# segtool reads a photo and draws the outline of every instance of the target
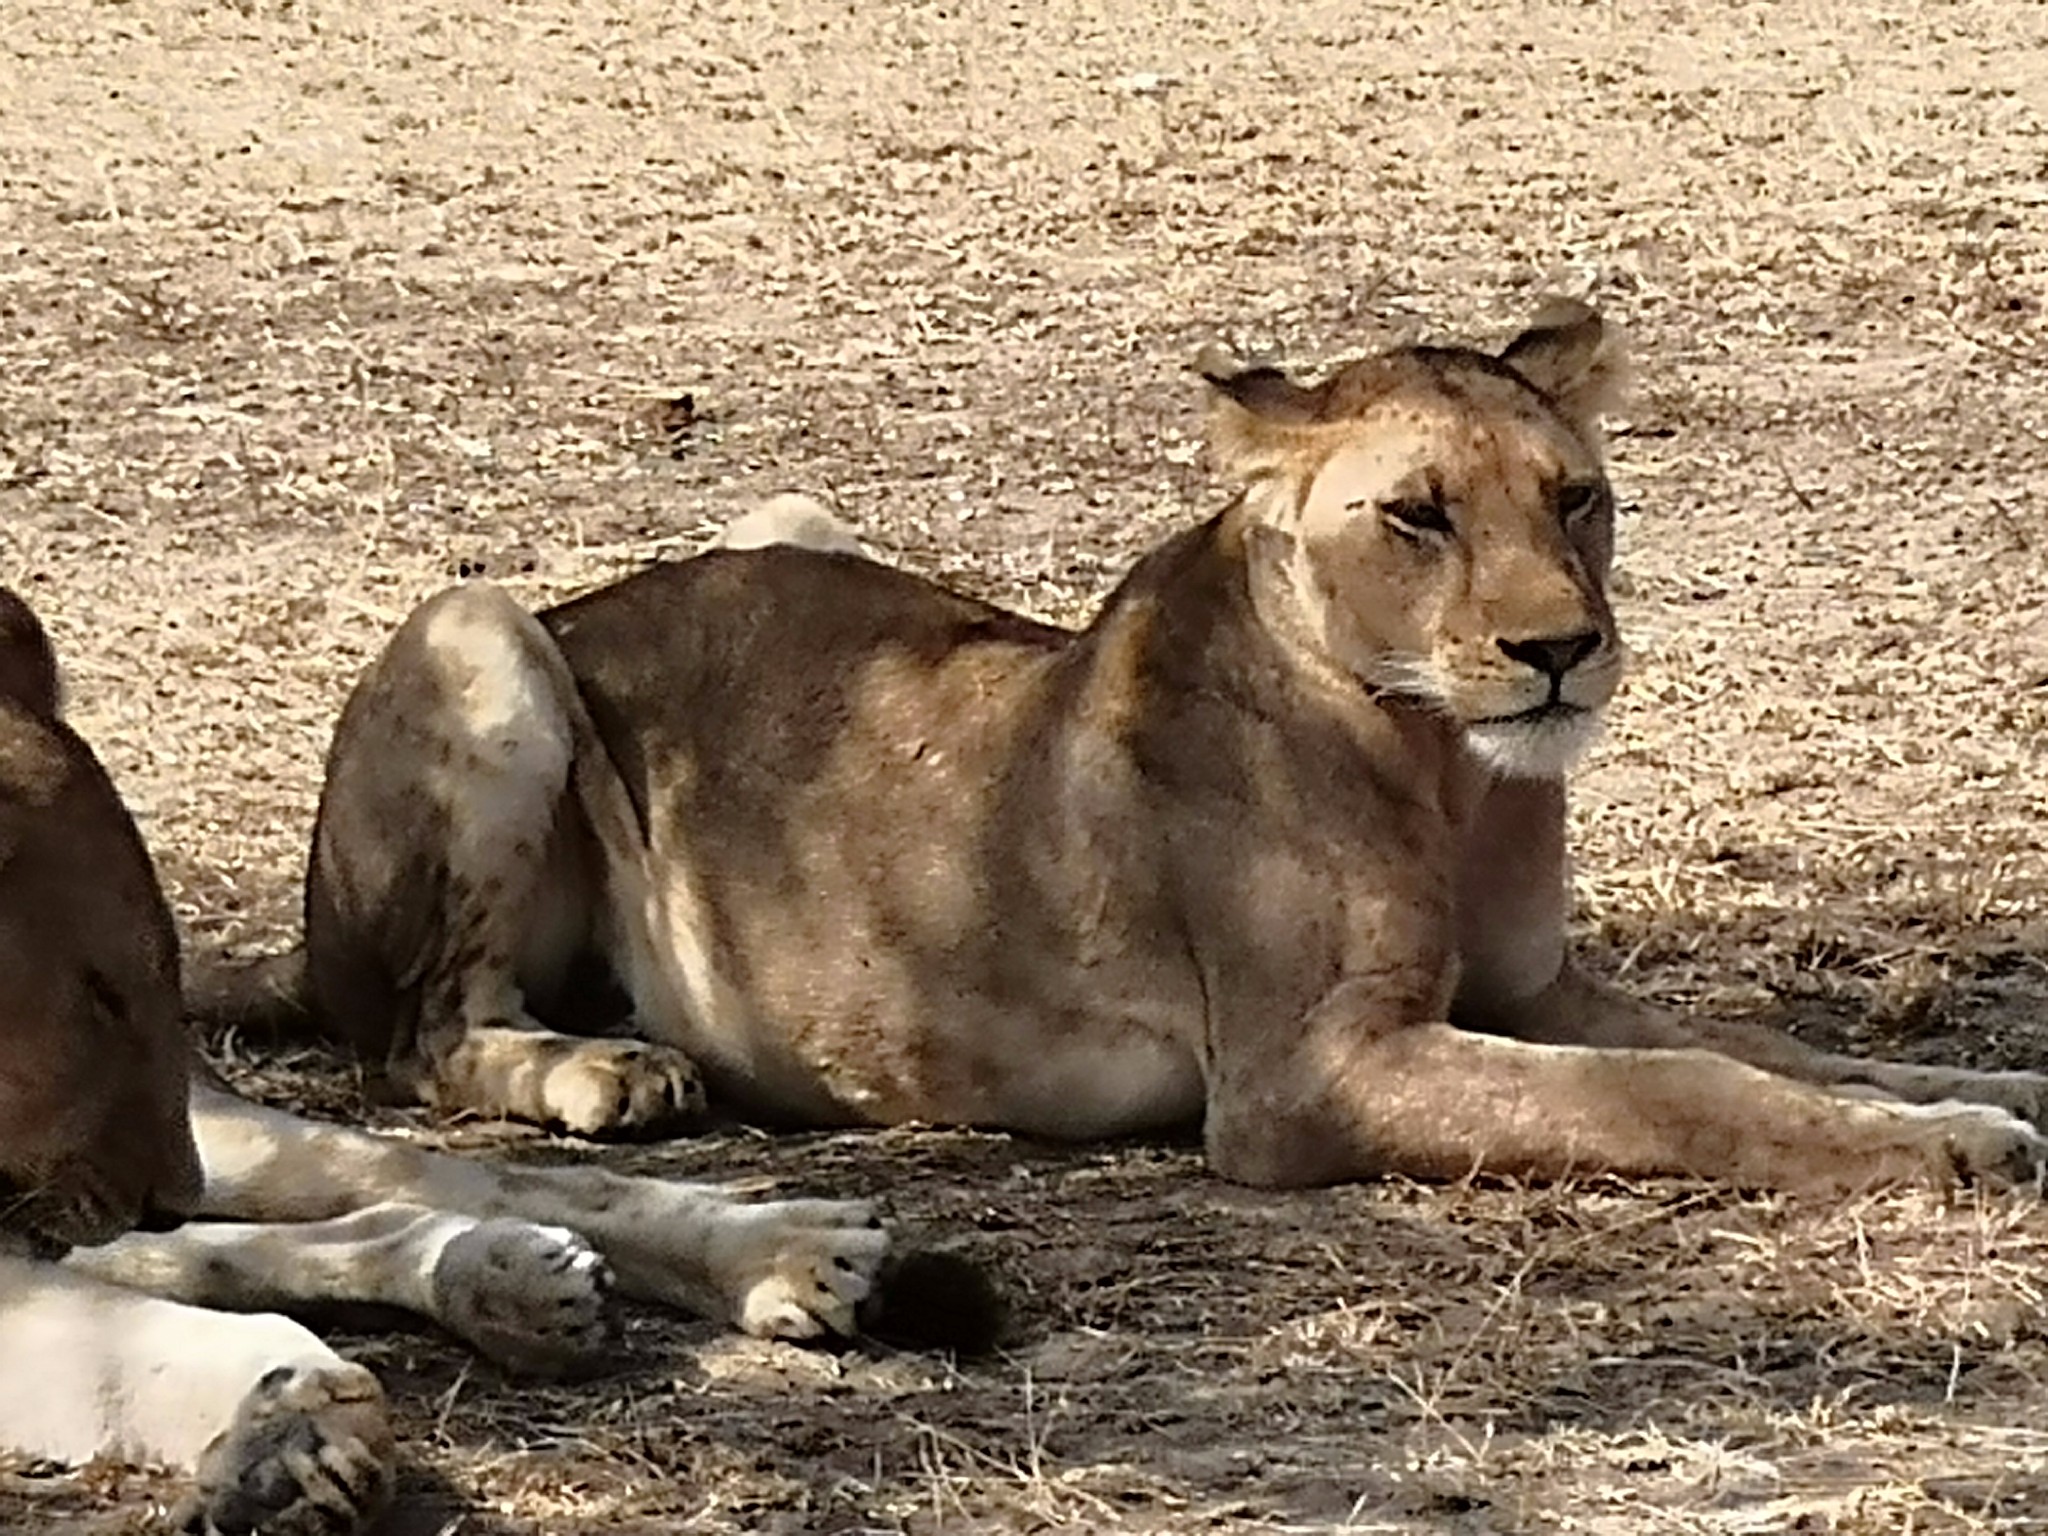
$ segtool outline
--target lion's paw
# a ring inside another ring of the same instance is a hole
[[[337,1362],[318,1366],[281,1366],[265,1374],[242,1402],[234,1422],[201,1456],[196,1491],[181,1514],[179,1530],[214,1536],[351,1536],[367,1527],[390,1502],[395,1452],[381,1388],[373,1375],[359,1366]]]
[[[1954,1177],[1960,1182],[2041,1188],[2048,1177],[2048,1137],[2005,1109],[1983,1103],[1947,1102],[1913,1107],[1914,1116],[1929,1121]]]
[[[1953,1097],[1970,1103],[1997,1107],[2040,1129],[2048,1128],[2048,1075],[2024,1071],[1973,1072],[1955,1086]]]
[[[617,1338],[611,1272],[598,1252],[571,1231],[511,1219],[485,1220],[448,1241],[436,1262],[432,1282],[439,1321],[501,1367],[527,1374],[557,1376],[590,1368],[602,1360]]]
[[[679,1129],[703,1114],[707,1099],[698,1069],[687,1055],[672,1048],[641,1040],[578,1040],[575,1049],[549,1068],[541,1085],[544,1119],[574,1134],[592,1137],[653,1134]]]
[[[741,1207],[720,1262],[738,1327],[755,1337],[806,1340],[826,1335],[851,1336],[856,1330],[856,1310],[873,1289],[890,1241],[867,1202],[799,1200]]]

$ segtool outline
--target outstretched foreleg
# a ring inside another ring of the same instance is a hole
[[[1589,976],[1568,960],[1554,981],[1539,994],[1500,1013],[1499,1031],[1530,1042],[1642,1049],[1708,1049],[1772,1073],[1816,1086],[1871,1093],[1914,1105],[1960,1102],[1993,1106],[2048,1129],[2048,1075],[2024,1071],[1990,1071],[1878,1060],[1822,1050],[1780,1030],[1762,1026],[1681,1015],[1641,1000]]]
[[[1533,1043],[1469,1031],[1446,1023],[1389,1023],[1376,980],[1341,983],[1304,1021],[1298,1037],[1285,1052],[1224,1051],[1212,1067],[1205,1134],[1212,1162],[1225,1175],[1258,1184],[1306,1186],[1389,1172],[1432,1178],[1488,1173],[1547,1178],[1573,1172],[1693,1175],[1751,1187],[1845,1189],[1897,1183],[2038,1183],[2048,1162],[2048,1139],[2001,1108],[1972,1103],[1913,1104],[1834,1093],[1703,1049]]]
[[[201,1307],[244,1312],[300,1312],[342,1303],[402,1309],[436,1322],[499,1364],[521,1373],[552,1376],[585,1370],[605,1360],[615,1336],[609,1272],[597,1251],[570,1230],[513,1219],[480,1219],[392,1201],[321,1221],[190,1223],[163,1235],[137,1233],[69,1255],[66,1267],[99,1279]]]
[[[621,1175],[595,1167],[512,1167],[439,1153],[368,1133],[305,1120],[202,1085],[194,1094],[194,1125],[206,1170],[205,1214],[243,1222],[329,1222],[396,1202],[449,1220],[519,1222],[576,1233],[603,1256],[625,1295],[675,1305],[763,1336],[802,1338],[854,1332],[856,1308],[873,1290],[889,1241],[866,1203],[810,1200],[747,1202],[700,1184]],[[464,1325],[431,1304],[415,1307],[460,1333]],[[178,1233],[151,1241],[174,1245]],[[424,1253],[424,1239],[407,1252]]]

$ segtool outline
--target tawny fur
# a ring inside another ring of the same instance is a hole
[[[587,1168],[502,1168],[256,1107],[188,1072],[174,931],[143,844],[91,750],[59,719],[56,665],[35,614],[0,588],[0,1186],[0,1450],[72,1461],[108,1456],[191,1467],[197,1485],[184,1517],[189,1528],[345,1534],[371,1522],[387,1498],[396,1453],[377,1381],[278,1311],[343,1302],[402,1308],[444,1326],[508,1368],[554,1374],[602,1364],[612,1344],[611,1289],[723,1319],[756,1334],[793,1338],[851,1332],[884,1260],[888,1240],[862,1202],[738,1202],[714,1189]]]
[[[1623,666],[1605,587],[1615,524],[1596,420],[1618,382],[1619,344],[1595,313],[1564,305],[1502,352],[1405,347],[1303,386],[1274,369],[1215,370],[1214,451],[1243,494],[1226,511],[1154,549],[1078,634],[1032,622],[844,552],[773,546],[662,565],[536,616],[476,584],[437,596],[401,630],[348,703],[331,754],[307,895],[311,1002],[329,1026],[434,1102],[613,1131],[683,1123],[696,1101],[665,1086],[700,1068],[714,1094],[767,1118],[813,1124],[951,1121],[1082,1139],[1199,1123],[1218,1171],[1257,1184],[1303,1185],[1381,1173],[1684,1172],[1767,1186],[2034,1176],[2044,1079],[1849,1061],[1768,1034],[1681,1024],[1590,983],[1567,960],[1563,772],[1594,734]],[[592,961],[622,988],[649,1057],[623,1063],[571,1038]],[[576,1101],[543,1087],[556,1072],[635,1079]],[[545,769],[515,783],[521,741],[546,742]],[[494,836],[481,846],[462,828],[487,803]]]

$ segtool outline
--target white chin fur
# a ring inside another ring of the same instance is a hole
[[[1465,739],[1476,760],[1498,777],[1528,779],[1562,778],[1584,755],[1601,733],[1600,716],[1588,712],[1570,716],[1525,721],[1502,721],[1468,726]]]

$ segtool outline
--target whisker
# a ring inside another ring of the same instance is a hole
[[[1450,713],[1446,693],[1429,661],[1425,658],[1402,652],[1389,652],[1373,658],[1362,672],[1362,679],[1369,687],[1401,696],[1439,713]]]

